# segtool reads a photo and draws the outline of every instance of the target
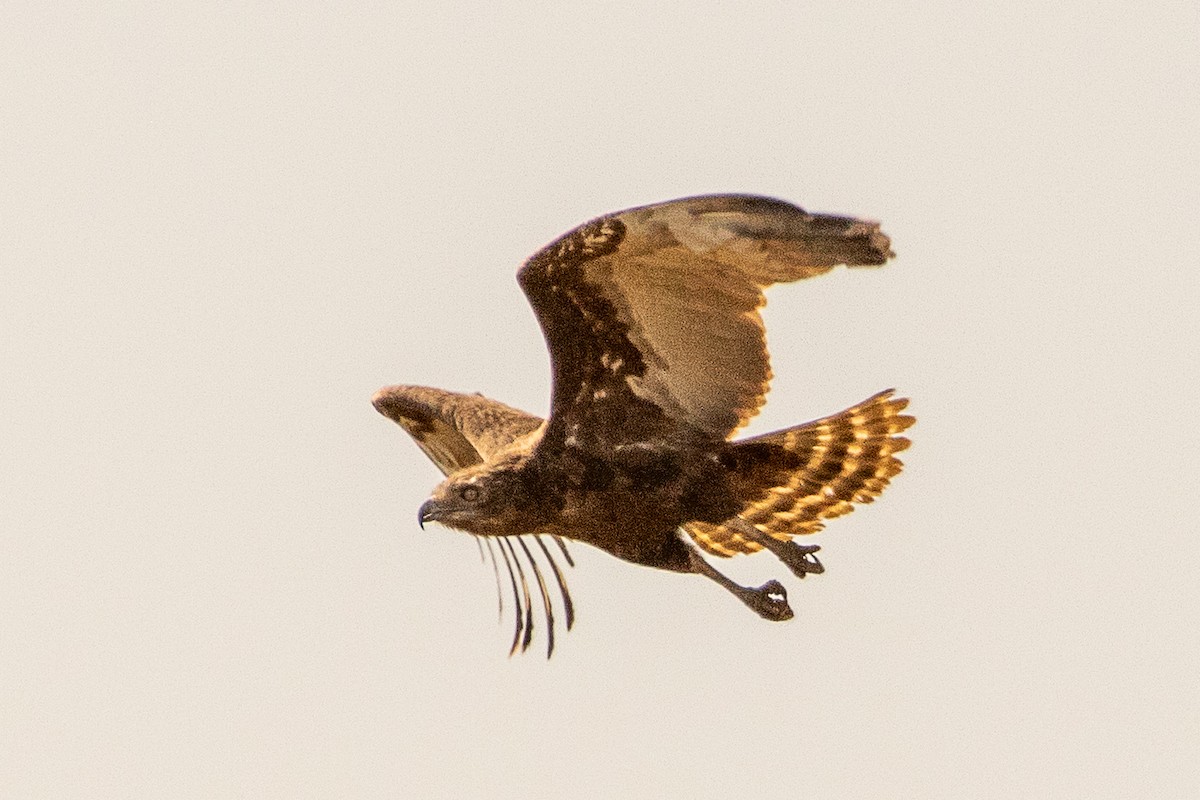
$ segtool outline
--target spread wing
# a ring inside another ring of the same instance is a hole
[[[410,386],[392,386],[379,390],[371,400],[377,410],[403,427],[428,457],[447,475],[477,463],[490,460],[518,439],[530,435],[542,425],[542,419],[481,395],[466,395],[428,387]]]
[[[588,222],[541,250],[521,268],[518,278],[542,327],[550,353],[553,382],[551,416],[538,451],[569,443],[600,448],[664,438],[724,440],[761,407],[771,377],[760,311],[766,285],[819,275],[840,264],[863,266],[883,264],[890,255],[889,242],[876,223],[846,217],[812,214],[783,201],[749,195],[716,195],[683,199],[627,210]]]

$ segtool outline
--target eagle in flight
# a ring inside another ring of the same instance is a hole
[[[534,578],[544,611],[549,655],[554,647],[554,601],[540,560],[558,585],[568,630],[575,619],[572,600],[554,552],[573,565],[564,540],[586,543],[632,563],[710,578],[764,619],[780,621],[793,617],[784,587],[775,579],[759,587],[743,587],[716,570],[700,552],[721,558],[767,549],[799,577],[824,571],[813,546],[792,541],[879,495],[903,465],[894,455],[910,445],[900,434],[916,420],[902,413],[908,402],[885,390],[837,414],[771,433],[735,440],[733,436],[763,405],[771,373],[760,312],[765,286],[820,275],[838,265],[879,266],[891,256],[889,239],[874,221],[811,213],[784,201],[750,195],[713,195],[680,199],[604,215],[571,231],[537,252],[517,273],[543,331],[553,368],[550,416],[546,420],[482,396],[407,385],[385,387],[372,398],[377,410],[403,427],[446,477],[417,512],[420,526],[432,521],[473,535],[487,544],[503,615],[503,596],[496,549],[507,569],[517,618],[510,654],[528,648],[535,628],[529,578]]]

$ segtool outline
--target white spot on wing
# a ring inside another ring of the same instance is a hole
[[[615,356],[608,352],[601,353],[601,364],[607,369],[615,373],[620,370],[624,363],[622,358]]]

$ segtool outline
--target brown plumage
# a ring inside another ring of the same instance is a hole
[[[902,466],[894,455],[909,445],[899,434],[915,420],[900,413],[908,402],[884,392],[838,414],[774,433],[733,441],[731,436],[761,408],[771,376],[761,317],[765,286],[822,274],[837,265],[878,266],[890,258],[889,241],[874,222],[810,213],[782,201],[740,194],[683,199],[619,212],[586,223],[534,254],[517,276],[538,318],[550,351],[553,379],[550,417],[544,420],[487,398],[413,386],[385,387],[372,400],[379,411],[400,424],[447,477],[418,512],[420,522],[436,521],[484,539],[499,589],[502,578],[490,538],[495,538],[509,576],[516,619],[512,651],[527,648],[533,636],[531,578],[542,601],[549,652],[553,651],[554,605],[546,574],[552,575],[563,601],[567,628],[573,624],[573,604],[553,549],[569,560],[564,539],[585,542],[633,563],[709,577],[768,620],[792,617],[783,586],[774,580],[757,588],[741,587],[716,571],[690,542],[719,557],[768,549],[799,576],[823,570],[812,546],[790,541],[878,495]]]

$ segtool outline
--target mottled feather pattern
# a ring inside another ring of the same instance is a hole
[[[780,541],[821,530],[826,520],[851,512],[855,503],[870,503],[904,466],[895,455],[908,447],[911,441],[899,435],[916,421],[913,417],[902,414],[909,400],[893,397],[891,389],[837,414],[785,430],[749,439],[737,444],[773,443],[802,458],[803,463],[786,482],[769,488],[762,498],[749,504],[738,516]],[[682,527],[707,552],[723,557],[759,551],[762,546],[725,525],[691,522]]]
[[[537,253],[519,270],[518,279],[537,313],[550,351],[554,388],[550,419],[537,448],[547,459],[565,447],[605,451],[624,441],[642,441],[670,433],[676,427],[659,407],[636,396],[628,382],[646,373],[645,353],[631,341],[630,318],[617,309],[623,298],[604,292],[605,267],[596,268],[596,261],[615,252],[625,240],[627,228],[617,217],[603,217],[583,225]]]

